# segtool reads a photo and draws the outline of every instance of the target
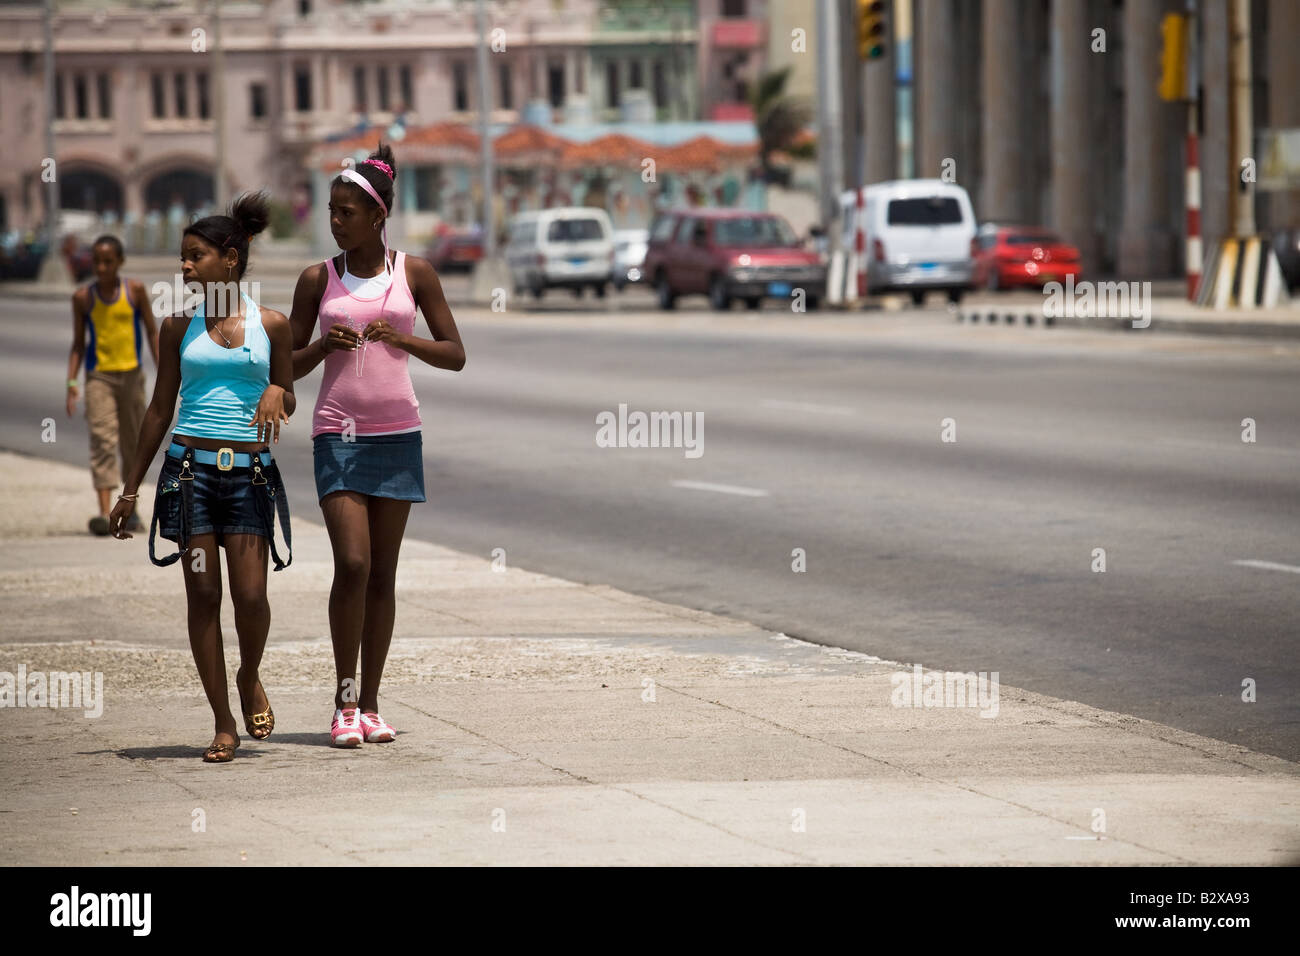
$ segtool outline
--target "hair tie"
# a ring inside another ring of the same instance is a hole
[[[391,166],[382,160],[370,158],[363,161],[363,165],[369,164],[380,168],[391,180],[395,178],[395,174]]]

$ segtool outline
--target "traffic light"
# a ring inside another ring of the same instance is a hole
[[[1158,90],[1160,98],[1165,101],[1178,101],[1186,99],[1187,45],[1187,18],[1183,15],[1168,12],[1163,18],[1161,25],[1162,42],[1161,63],[1161,75]]]
[[[858,0],[858,47],[860,59],[865,60],[881,58],[886,56],[888,33],[885,15],[887,4],[884,0]]]

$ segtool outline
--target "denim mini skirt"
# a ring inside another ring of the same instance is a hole
[[[414,431],[402,434],[374,436],[356,435],[352,441],[345,442],[339,433],[323,433],[314,438],[314,469],[318,500],[336,491],[350,491],[370,496],[417,502],[425,502],[424,474],[421,431]]]
[[[199,535],[216,534],[218,544],[224,544],[226,535],[250,534],[267,537],[277,572],[292,562],[290,517],[287,498],[278,466],[269,452],[251,453],[249,465],[225,468],[195,460],[196,450],[176,443],[169,447],[161,465],[149,535],[149,553],[151,561],[158,566],[166,566],[180,559],[190,547],[191,539]],[[156,536],[178,543],[178,551],[159,558],[155,552]],[[275,540],[275,528],[277,517],[289,556],[288,560],[281,560]]]

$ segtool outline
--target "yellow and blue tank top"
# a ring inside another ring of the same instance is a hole
[[[96,282],[88,287],[90,307],[84,316],[89,341],[85,357],[86,371],[116,372],[133,370],[140,365],[142,344],[145,335],[142,312],[130,302],[129,285],[126,279],[120,277],[115,301],[107,302],[99,296]]]

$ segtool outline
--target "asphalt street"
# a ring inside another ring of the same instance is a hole
[[[411,364],[423,418],[428,504],[413,508],[408,535],[477,554],[503,549],[508,564],[746,619],[792,636],[932,668],[999,673],[1002,683],[1147,718],[1293,760],[1300,759],[1297,634],[1300,606],[1300,388],[1297,346],[1239,340],[959,326],[946,311],[907,311],[841,326],[822,319],[805,326],[776,307],[719,322],[694,301],[672,318],[653,312],[646,297],[575,300],[566,293],[503,313],[457,309],[469,362],[461,374]],[[63,414],[63,379],[70,325],[67,304],[8,298],[0,302],[0,448],[81,464],[87,460],[86,420]],[[599,447],[597,415],[629,411],[675,411],[703,417],[703,455],[691,458],[683,448]],[[300,410],[277,450],[294,511],[318,519],[307,434],[320,370],[297,385]],[[55,443],[40,440],[46,417],[59,423]],[[1256,442],[1241,440],[1246,418],[1255,420]],[[1243,681],[1254,685],[1255,702],[1243,702]],[[801,548],[807,570],[791,569]],[[94,506],[87,473],[87,517]]]

